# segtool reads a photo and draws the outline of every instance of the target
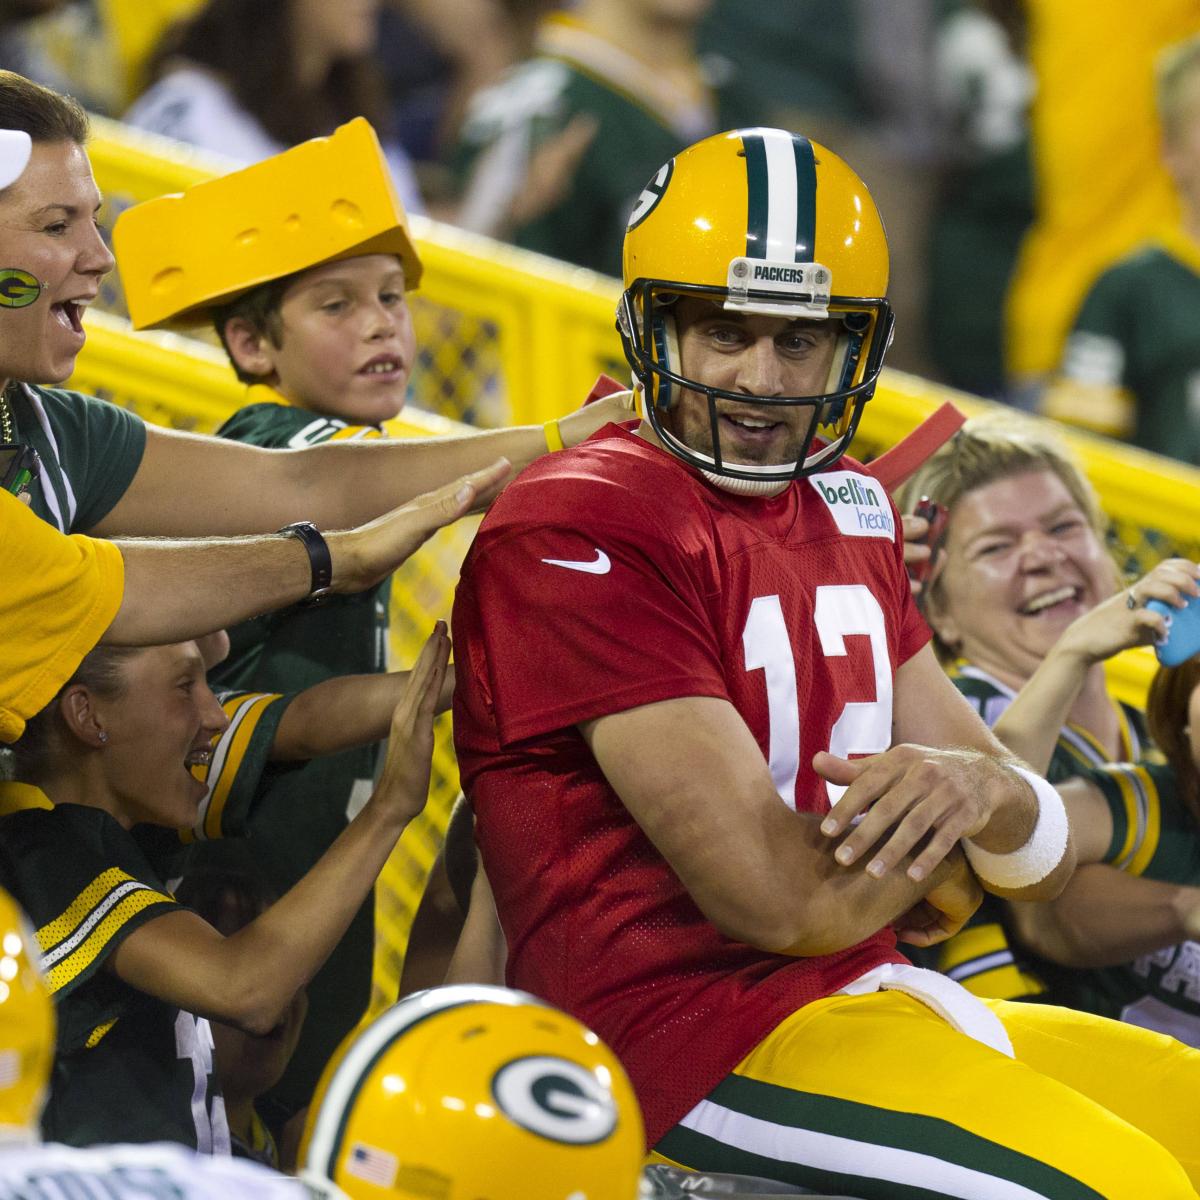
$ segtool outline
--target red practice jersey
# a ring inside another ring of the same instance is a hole
[[[715,489],[674,457],[617,426],[608,426],[580,447],[543,457],[510,485],[492,507],[465,562],[452,616],[456,666],[455,737],[463,784],[476,812],[478,840],[509,946],[508,981],[565,1009],[595,1029],[625,1062],[644,1110],[651,1146],[787,1015],[886,961],[903,962],[890,929],[840,953],[810,959],[770,954],[723,936],[708,922],[608,784],[577,729],[580,722],[654,702],[690,696],[720,697],[733,703],[757,739],[782,801],[800,811],[824,813],[831,799],[810,765],[814,753],[871,754],[890,745],[893,675],[930,636],[911,601],[895,511],[883,487],[850,459],[769,499],[739,497]]]

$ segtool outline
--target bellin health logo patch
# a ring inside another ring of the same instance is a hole
[[[811,477],[809,481],[824,501],[842,533],[852,536],[885,538],[895,541],[895,522],[893,513],[883,486],[873,478],[849,471],[833,471]]]

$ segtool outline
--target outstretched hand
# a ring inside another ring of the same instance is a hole
[[[387,803],[406,823],[423,811],[428,795],[433,745],[433,723],[449,660],[450,644],[445,623],[438,620],[410,674],[407,687],[393,714],[385,763],[373,796],[376,803]]]
[[[927,879],[934,868],[953,851],[961,839],[978,835],[988,824],[1000,803],[1015,792],[1027,798],[1032,823],[1036,818],[1036,801],[1027,785],[1004,767],[1001,761],[983,752],[900,745],[876,755],[850,761],[822,751],[813,756],[813,768],[824,780],[847,788],[821,825],[821,833],[835,840],[850,830],[835,850],[835,860],[846,867],[873,851],[865,871],[879,879],[915,850],[916,856],[906,872],[913,881]]]
[[[512,469],[508,459],[500,458],[494,464],[426,493],[358,528],[326,536],[333,560],[333,591],[340,593],[360,592],[378,583],[403,562],[438,530],[476,508],[485,508],[496,497]]]

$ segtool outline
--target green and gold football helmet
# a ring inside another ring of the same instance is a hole
[[[55,1046],[55,1016],[50,995],[38,964],[40,956],[24,915],[12,897],[0,888],[0,1140],[35,1140],[46,1097]]]
[[[701,140],[662,166],[641,193],[630,218],[624,244],[624,291],[618,310],[618,328],[650,422],[664,446],[691,465],[714,476],[769,485],[830,467],[847,449],[867,401],[873,393],[892,332],[893,316],[886,298],[889,266],[887,240],[876,206],[861,179],[839,156],[802,136],[777,129],[740,129]],[[672,307],[680,296],[708,297],[728,311],[839,323],[835,353],[825,390],[818,395],[753,397],[754,405],[803,407],[812,413],[797,461],[777,465],[732,464],[721,451],[718,402],[746,403],[748,396],[704,385],[683,375]],[[673,433],[668,415],[683,389],[706,398],[713,439],[712,456],[687,446]]]
[[[314,1190],[327,1192],[330,1183],[355,1200],[637,1200],[645,1145],[640,1108],[616,1055],[578,1021],[524,993],[483,985],[459,985],[414,994],[351,1033],[329,1064],[316,1091],[300,1151],[301,1176]]]

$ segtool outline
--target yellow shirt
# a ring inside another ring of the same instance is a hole
[[[78,535],[66,536],[36,516],[19,499],[0,491],[0,742],[14,742],[23,732],[25,721],[45,707],[77,668],[84,655],[94,647],[115,616],[123,597],[124,565],[119,549],[111,543]]]

